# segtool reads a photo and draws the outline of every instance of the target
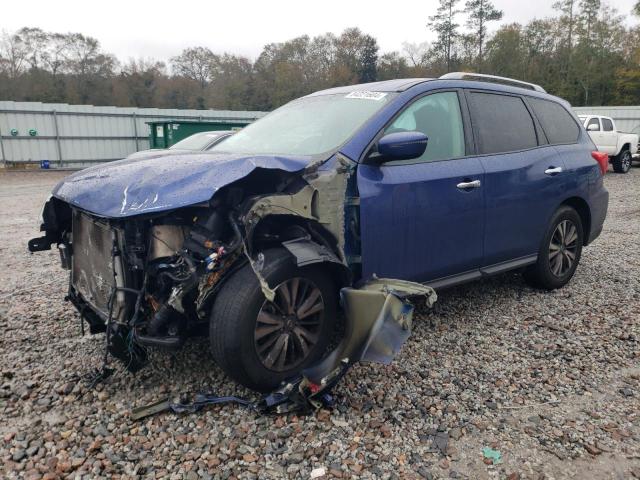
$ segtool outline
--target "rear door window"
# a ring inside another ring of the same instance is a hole
[[[611,119],[606,118],[602,118],[602,123],[603,131],[610,132],[614,130],[613,123]]]
[[[576,143],[578,139],[580,130],[578,124],[569,112],[558,103],[546,100],[534,98],[527,98],[551,145],[552,144],[567,144]]]
[[[476,92],[471,92],[469,96],[469,106],[478,149],[480,154],[495,154],[523,150],[536,147],[538,143],[534,122],[523,100],[519,97],[492,93]]]

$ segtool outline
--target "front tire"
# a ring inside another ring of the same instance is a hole
[[[612,163],[614,172],[619,173],[628,173],[631,167],[632,161],[632,156],[631,152],[627,149],[623,149],[618,155],[613,158]]]
[[[556,211],[552,218],[539,250],[537,263],[527,268],[524,274],[525,280],[532,286],[549,290],[561,288],[569,282],[573,276],[580,261],[584,238],[583,228],[581,219],[576,210],[568,206],[564,206]]]
[[[229,377],[251,389],[264,392],[272,390],[285,380],[296,376],[300,371],[318,361],[326,350],[334,329],[338,302],[337,289],[327,270],[320,265],[298,267],[292,255],[283,248],[265,251],[265,263],[261,274],[277,294],[273,303],[266,300],[257,278],[250,265],[246,265],[234,274],[223,286],[217,296],[212,310],[210,322],[210,340],[214,359]]]

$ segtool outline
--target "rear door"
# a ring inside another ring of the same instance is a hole
[[[424,155],[418,159],[388,162],[382,165],[369,165],[365,162],[358,167],[358,187],[360,198],[360,223],[363,278],[373,275],[424,282],[463,273],[477,271],[482,261],[484,214],[484,174],[480,159],[466,155],[470,150],[465,137],[470,128],[467,112],[461,108],[461,91],[440,91],[427,94],[415,100],[402,110],[382,134],[403,131],[420,131],[430,138]]]
[[[510,266],[531,262],[535,257],[552,212],[557,208],[559,198],[562,194],[564,164],[554,148],[549,145],[524,98],[518,95],[481,91],[468,91],[467,95],[478,153],[485,172],[484,191],[486,206],[483,265],[488,272],[492,266],[499,267],[506,263]]]

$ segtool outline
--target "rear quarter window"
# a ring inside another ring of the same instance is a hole
[[[479,153],[486,154],[504,153],[532,148],[538,145],[534,122],[524,102],[520,97],[489,93],[471,92],[469,105],[474,129],[476,133]]]
[[[533,98],[528,99],[541,126],[545,133],[550,144],[565,144],[576,143],[579,137],[580,130],[578,125],[570,113],[563,107],[559,104],[551,101]]]

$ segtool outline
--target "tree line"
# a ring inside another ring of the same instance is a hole
[[[11,33],[4,32],[0,40],[0,99],[102,105],[171,108],[270,110],[298,97],[323,88],[403,77],[437,77],[449,71],[470,71],[512,77],[540,84],[551,93],[561,96],[575,105],[640,105],[640,27],[626,27],[622,14],[600,0],[559,0],[554,4],[555,14],[551,17],[533,20],[525,24],[507,23],[491,31],[491,23],[503,19],[504,14],[488,0],[439,0],[438,10],[425,21],[425,27],[438,35],[433,43],[404,43],[401,51],[381,52],[375,37],[356,28],[349,28],[338,34],[329,33],[313,37],[305,35],[280,43],[267,43],[255,60],[230,53],[217,53],[204,46],[191,47],[165,62],[155,59],[130,59],[124,62],[102,49],[97,39],[78,33],[55,33],[27,27]],[[632,13],[640,17],[640,0]]]

